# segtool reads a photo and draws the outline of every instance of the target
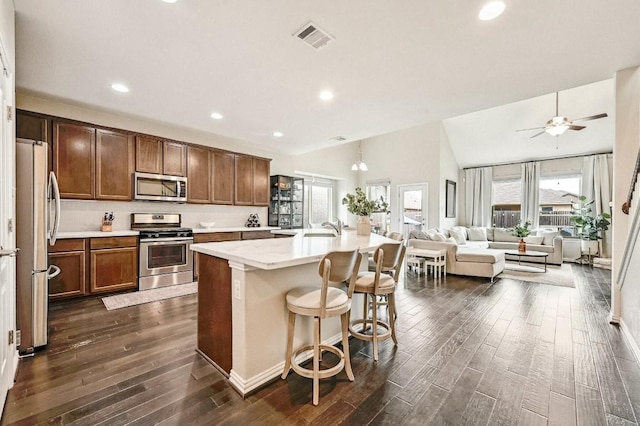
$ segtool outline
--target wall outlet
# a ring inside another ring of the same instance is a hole
[[[238,280],[234,280],[233,285],[233,295],[235,299],[241,300],[241,292],[240,281]]]

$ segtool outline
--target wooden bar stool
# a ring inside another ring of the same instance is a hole
[[[350,322],[349,330],[354,337],[363,340],[373,342],[374,361],[378,361],[378,342],[391,337],[397,346],[397,340],[395,334],[395,303],[394,294],[404,258],[406,248],[403,244],[387,243],[377,248],[374,254],[376,265],[376,272],[363,272],[358,274],[354,292],[365,294],[364,307],[364,318]],[[387,296],[388,306],[388,323],[379,319],[378,310],[379,305],[378,296]],[[382,333],[378,333],[378,325],[386,330]],[[369,317],[368,303],[371,303],[371,317]],[[365,332],[371,324],[371,335]],[[361,330],[356,330],[355,326],[362,324]]]
[[[313,379],[313,404],[317,406],[319,398],[319,379],[334,376],[344,369],[350,381],[354,380],[350,361],[348,335],[348,327],[352,296],[361,260],[358,250],[344,252],[332,252],[325,255],[319,264],[319,273],[322,278],[322,285],[295,288],[287,293],[286,297],[288,312],[288,333],[285,363],[282,379],[286,378],[291,368],[301,376]],[[301,347],[294,352],[293,347],[294,331],[296,315],[312,316],[314,320],[314,329],[313,344]],[[332,346],[321,344],[321,318],[340,316],[342,332],[342,350]],[[320,370],[321,351],[328,351],[339,357],[339,363],[327,369]],[[296,357],[301,353],[313,350],[313,369],[300,367],[295,361]],[[347,292],[340,288],[329,286],[329,283],[342,283],[348,281]]]

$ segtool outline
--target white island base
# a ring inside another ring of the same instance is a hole
[[[252,241],[195,244],[191,246],[199,255],[198,312],[198,352],[229,376],[230,382],[239,393],[244,396],[282,374],[284,367],[288,318],[285,296],[288,291],[298,286],[321,284],[317,262],[329,251],[358,249],[364,253],[370,252],[384,242],[398,242],[374,234],[364,237],[351,232],[346,232],[340,237],[304,237],[298,234],[294,237]],[[312,319],[298,316],[296,320],[294,348],[312,343],[313,334]],[[331,345],[341,341],[339,317],[323,319],[322,326],[323,343]],[[362,295],[355,295],[352,307],[352,319],[362,318]],[[362,262],[361,269],[367,268],[367,262]]]

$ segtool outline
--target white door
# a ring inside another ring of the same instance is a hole
[[[428,183],[418,183],[420,184],[398,185],[398,194],[399,198],[398,203],[400,207],[398,220],[399,224],[398,229],[401,229],[406,240],[410,231],[415,230],[423,230],[428,228]]]
[[[2,53],[0,48],[0,96],[1,100],[0,123],[0,245],[5,249],[15,249],[15,235],[10,229],[9,224],[14,222],[14,147],[13,126],[7,111],[11,101],[10,93],[11,81]],[[12,343],[9,339],[9,333],[15,329],[15,257],[0,256],[0,416],[3,409],[8,390],[12,385],[17,359],[15,336]]]

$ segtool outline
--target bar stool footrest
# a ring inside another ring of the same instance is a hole
[[[335,366],[320,370],[318,374],[320,379],[331,377],[336,375],[343,370],[345,364],[343,351],[333,346],[321,344],[319,346],[320,351],[330,352],[339,357],[340,361]],[[292,354],[291,363],[291,368],[298,374],[303,377],[313,379],[314,375],[313,369],[304,368],[299,365],[295,361],[298,355],[304,352],[311,351],[314,349],[313,345],[307,345],[298,349]]]
[[[367,319],[363,319],[352,321],[349,326],[349,332],[356,338],[360,340],[367,341],[373,341],[373,335],[364,333],[368,328],[368,326],[373,327],[373,320],[368,318]],[[390,325],[383,321],[377,319],[377,324],[381,327],[385,329],[385,331],[377,334],[378,340],[384,340],[391,337]],[[356,330],[355,331],[354,327],[360,324],[364,325],[363,326],[362,331]]]

